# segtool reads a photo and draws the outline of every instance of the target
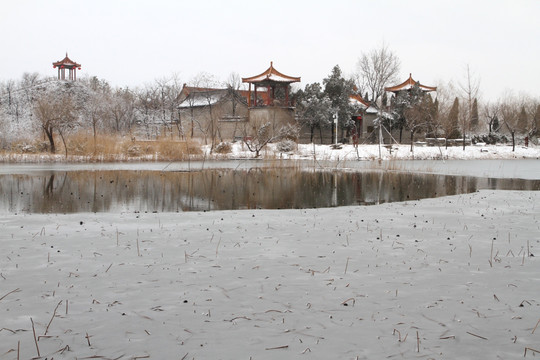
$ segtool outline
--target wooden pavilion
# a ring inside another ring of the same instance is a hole
[[[65,58],[59,61],[52,63],[54,68],[58,68],[58,80],[66,80],[66,68],[68,71],[68,80],[75,81],[76,79],[76,69],[81,70],[81,65],[71,60],[68,56],[67,51]]]
[[[248,98],[248,107],[271,106],[292,107],[289,97],[290,87],[290,83],[301,82],[300,77],[294,77],[286,75],[276,70],[273,66],[273,62],[271,62],[269,68],[260,74],[252,77],[242,78],[242,83],[249,83]],[[258,97],[259,89],[264,89],[261,91],[266,92],[265,101],[260,101]],[[284,99],[278,99],[278,94],[282,93]],[[254,88],[253,97],[251,99],[252,90],[252,84]]]

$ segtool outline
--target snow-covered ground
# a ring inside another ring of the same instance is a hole
[[[352,145],[341,145],[336,149],[328,145],[299,144],[297,151],[289,155],[282,155],[291,158],[316,158],[320,160],[330,160],[334,161],[351,160],[378,160],[379,158],[383,160],[414,159],[418,160],[435,159],[449,160],[492,159],[513,159],[532,158],[536,159],[540,158],[540,147],[534,146],[525,147],[523,146],[516,146],[513,152],[512,147],[507,145],[478,145],[466,146],[464,151],[462,147],[413,146],[412,152],[410,145],[394,145],[390,146],[368,145],[361,145],[356,148]],[[248,152],[243,151],[241,144],[236,144],[234,152],[245,156],[249,156]],[[274,146],[270,146],[268,152],[277,153]]]
[[[258,210],[148,214],[144,213],[8,214],[0,217],[0,359],[251,359],[300,358],[318,359],[378,359],[393,358],[512,359],[539,356],[539,348],[540,264],[537,259],[540,246],[540,192],[486,190],[471,194],[383,205],[299,210]]]

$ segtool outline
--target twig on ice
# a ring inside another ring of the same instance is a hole
[[[527,351],[528,350],[529,350],[535,353],[540,353],[540,350],[537,350],[529,347],[525,347],[524,357],[526,357]]]
[[[9,295],[16,292],[20,292],[21,291],[20,288],[18,288],[16,289],[11,291],[5,294],[4,296],[0,297],[0,301],[2,300]]]
[[[467,334],[480,338],[484,340],[488,340],[487,338],[473,333],[467,331]]]
[[[536,325],[532,331],[532,333],[533,335],[535,331],[540,323],[540,321],[539,319]]]
[[[30,318],[32,325],[33,334],[35,343],[38,356],[38,357],[42,357],[40,355],[40,353],[36,337],[35,329],[33,320],[34,319]]]
[[[59,306],[61,305],[62,301],[62,299],[57,305],[55,309],[54,310],[53,314],[45,330],[44,336],[45,335],[47,335],[48,330],[53,320],[56,315],[56,312]]]
[[[286,349],[290,346],[286,345],[281,346],[273,347],[269,348],[265,348],[265,350],[271,350],[282,349]]]

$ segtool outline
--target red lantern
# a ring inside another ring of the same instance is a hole
[[[53,68],[56,68],[56,65],[53,65]]]
[[[81,70],[81,67],[78,67],[78,70]]]
[[[62,65],[61,67],[63,70],[64,66],[64,65]]]

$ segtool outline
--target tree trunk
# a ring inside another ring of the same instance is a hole
[[[515,149],[515,131],[511,131],[512,141],[512,150],[514,153]]]
[[[50,152],[54,154],[56,153],[56,151],[53,133],[53,129],[49,127],[44,127],[44,130],[47,137],[49,141],[50,145]]]
[[[410,152],[413,152],[414,136],[414,130],[411,130],[410,133],[411,137],[410,135],[410,138],[411,143]]]
[[[463,151],[465,151],[465,149],[466,143],[465,145],[466,138],[465,131],[463,131]]]

